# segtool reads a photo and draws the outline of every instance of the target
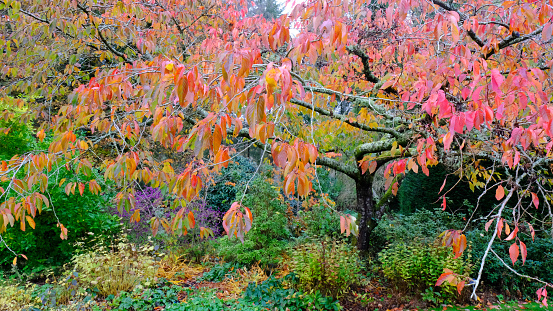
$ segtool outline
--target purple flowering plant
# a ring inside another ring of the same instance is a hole
[[[179,210],[173,210],[164,203],[165,199],[160,189],[148,187],[145,187],[135,192],[136,206],[129,211],[124,210],[118,211],[116,207],[112,208],[112,213],[122,218],[122,222],[127,228],[130,240],[136,243],[141,244],[145,243],[151,235],[150,220],[153,217],[171,219]],[[199,235],[199,227],[205,227],[211,229],[216,237],[220,236],[223,233],[222,222],[223,213],[209,207],[205,199],[199,198],[189,203],[185,214],[192,210],[194,215],[196,224],[194,229],[185,236],[177,238],[176,244],[181,245],[186,245],[199,239],[194,235]],[[141,220],[138,222],[131,222],[130,219],[136,208],[140,210]],[[162,244],[171,244],[165,239],[161,238]]]

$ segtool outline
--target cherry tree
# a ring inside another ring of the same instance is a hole
[[[53,136],[49,149],[33,152],[1,162],[0,233],[17,222],[23,230],[48,202],[47,184],[57,166],[84,173],[100,162],[106,179],[115,181],[120,191],[116,197],[119,208],[134,208],[134,188],[138,182],[161,188],[173,197],[174,219],[150,219],[154,234],[160,227],[180,235],[195,226],[193,213],[186,213],[186,204],[199,194],[210,175],[233,160],[237,142],[261,148],[282,172],[284,193],[305,196],[319,190],[315,168],[320,165],[339,171],[356,181],[359,250],[368,250],[371,232],[384,212],[386,200],[397,192],[399,179],[409,171],[429,173],[428,167],[446,161],[459,169],[458,173],[484,192],[495,191],[499,204],[488,216],[493,235],[479,269],[476,286],[495,242],[507,230],[512,262],[525,261],[528,236],[520,234],[523,227],[534,231],[529,219],[539,222],[552,218],[550,178],[553,114],[551,84],[553,9],[549,1],[480,1],[444,2],[438,0],[364,1],[307,1],[297,4],[290,13],[268,22],[260,16],[248,17],[247,1],[188,0],[92,1],[2,1],[0,27],[0,98],[5,104],[28,108],[21,121],[38,120],[37,139]],[[252,225],[253,213],[239,202],[232,203],[223,221],[228,234],[242,238]],[[157,162],[150,150],[154,142],[174,152],[193,152],[195,159],[176,172],[169,162]],[[96,181],[56,181],[69,194],[102,191]],[[444,243],[460,255],[467,244],[462,230],[451,230],[443,234]],[[387,191],[376,199],[372,190],[376,171],[383,172]],[[466,281],[446,271],[438,282],[450,281],[463,287]],[[97,148],[110,148],[110,157],[98,159]],[[348,232],[355,226],[346,214],[341,225]],[[59,223],[62,239],[69,232]],[[139,209],[131,217],[140,221]],[[210,234],[209,229],[201,228],[201,235]],[[538,296],[546,296],[545,286]]]

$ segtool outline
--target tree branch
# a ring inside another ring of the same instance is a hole
[[[366,80],[370,82],[377,83],[381,80],[380,79],[376,77],[370,69],[370,57],[363,52],[359,47],[360,46],[348,46],[350,47],[346,47],[347,51],[352,54],[357,56],[361,59],[363,66],[363,73],[365,77]]]
[[[320,156],[317,159],[316,164],[317,164],[333,169],[342,173],[357,181],[360,177],[359,171],[355,166],[344,163],[337,160],[326,157]]]
[[[458,24],[463,26],[464,21],[469,19],[469,16],[468,16],[464,13],[457,10],[450,6],[446,3],[439,0],[433,0],[433,3],[446,10],[449,11],[455,12],[459,14],[460,19]],[[467,33],[471,39],[481,47],[485,46],[485,44],[483,40],[479,38],[475,32],[471,29],[466,32]]]
[[[408,141],[405,137],[401,137],[398,139],[389,139],[362,144],[357,147],[354,152],[355,157],[358,161],[363,158],[365,154],[382,152],[383,151],[391,150],[395,141],[398,146],[405,146]]]
[[[85,13],[88,17],[90,22],[95,28],[101,41],[108,49],[110,51],[115,55],[122,58],[123,59],[125,63],[132,64],[132,62],[128,60],[128,57],[124,54],[116,50],[108,43],[106,39],[97,25],[93,20],[88,9],[84,7],[79,3],[77,1],[77,7]]]
[[[493,49],[486,54],[484,58],[487,59],[493,55],[498,51],[505,48],[510,46],[530,39],[540,34],[543,30],[544,26],[542,26],[537,29],[529,34],[523,35],[522,36],[519,34],[514,32],[509,36],[501,41],[498,45],[498,50]]]
[[[329,111],[319,107],[314,107],[310,104],[303,101],[292,98],[290,102],[303,107],[307,108],[316,112],[320,114],[339,120],[352,126],[359,129],[370,132],[378,132],[390,134],[397,138],[401,137],[401,133],[396,130],[392,128],[380,127],[371,127],[367,125],[360,123],[356,121],[351,121],[347,116],[339,114],[335,114],[331,111]]]

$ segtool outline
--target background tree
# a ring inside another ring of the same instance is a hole
[[[280,17],[283,11],[283,5],[275,0],[256,0],[251,2],[254,4],[248,8],[248,16],[262,15],[265,19],[269,20],[274,19]]]
[[[317,184],[315,165],[324,165],[346,174],[356,181],[359,232],[358,249],[367,250],[371,233],[383,211],[384,202],[398,190],[398,180],[408,171],[429,173],[428,167],[443,161],[458,169],[458,173],[486,192],[492,188],[501,204],[487,216],[496,228],[484,256],[477,282],[495,240],[509,222],[510,253],[513,265],[519,257],[526,260],[524,238],[520,235],[526,219],[553,219],[550,204],[551,123],[553,119],[551,102],[551,4],[477,1],[450,4],[439,1],[388,1],[377,7],[362,1],[309,1],[295,6],[290,14],[269,22],[262,17],[248,17],[243,1],[69,2],[51,3],[4,0],[1,8],[9,13],[2,21],[2,100],[9,105],[25,105],[23,99],[9,99],[7,95],[34,95],[30,110],[20,118],[24,123],[33,116],[45,120],[36,134],[41,141],[47,131],[55,137],[46,153],[28,153],[2,164],[2,230],[35,216],[43,204],[48,204],[43,184],[54,176],[50,170],[52,162],[76,171],[90,170],[95,146],[112,144],[114,156],[103,160],[104,177],[115,182],[120,191],[117,197],[119,208],[134,208],[134,184],[141,183],[160,188],[173,196],[173,207],[180,210],[172,220],[152,218],[154,233],[162,225],[166,231],[183,234],[194,225],[193,214],[184,215],[185,204],[196,197],[209,177],[232,159],[235,143],[259,146],[282,171],[284,193],[307,196]],[[252,225],[251,212],[238,201],[232,204],[222,223],[229,234],[242,238]],[[193,151],[195,159],[179,170],[152,158],[151,140],[175,152]],[[64,184],[66,193],[99,192],[97,183],[90,181]],[[462,230],[446,232],[446,241],[459,255],[466,245]],[[388,191],[377,200],[373,193],[374,175],[382,167]],[[76,129],[88,131],[87,137],[77,139]],[[463,282],[447,274],[439,281]],[[505,220],[507,206],[512,207],[513,219]],[[137,222],[141,217],[138,209],[131,218]],[[60,223],[62,239],[68,232]],[[295,37],[289,35],[292,28],[299,32]]]

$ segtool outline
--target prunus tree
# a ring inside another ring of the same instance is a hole
[[[103,160],[104,175],[119,186],[118,203],[122,209],[134,206],[134,184],[142,183],[163,189],[173,196],[176,215],[172,220],[152,218],[151,223],[155,233],[161,224],[166,231],[183,234],[194,225],[193,214],[186,214],[186,203],[198,195],[209,176],[232,160],[235,142],[260,147],[282,171],[284,192],[306,196],[317,187],[316,165],[323,165],[344,173],[356,182],[358,221],[358,249],[365,250],[388,197],[397,191],[399,178],[408,170],[428,172],[428,167],[443,161],[458,168],[458,173],[484,192],[495,191],[500,204],[490,213],[487,228],[494,222],[494,234],[485,253],[477,282],[495,240],[510,221],[509,238],[513,265],[519,256],[526,260],[524,237],[518,234],[528,218],[535,222],[552,219],[550,182],[553,110],[551,106],[552,8],[549,2],[480,1],[444,2],[438,0],[404,1],[309,1],[296,5],[291,13],[269,22],[261,16],[249,17],[246,1],[53,1],[22,1],[2,0],[0,82],[3,103],[29,107],[21,122],[40,121],[37,137],[54,136],[49,149],[20,155],[2,163],[1,229],[31,221],[48,201],[44,183],[55,176],[51,165],[64,165],[68,170],[89,171],[99,145],[112,148],[114,156]],[[252,225],[252,213],[239,202],[234,202],[227,213],[223,224],[229,234],[242,238]],[[153,141],[175,152],[192,151],[195,157],[183,170],[175,171],[169,162],[157,163],[149,150]],[[467,245],[461,230],[446,231],[444,242],[460,254]],[[96,183],[73,180],[62,185],[67,193],[100,190]],[[388,191],[378,198],[373,195],[374,173],[382,167]],[[439,281],[463,282],[447,272]],[[344,229],[351,230],[351,217],[342,217]],[[506,221],[507,206],[514,216]],[[68,232],[59,224],[63,238]],[[139,210],[131,217],[140,220]]]

